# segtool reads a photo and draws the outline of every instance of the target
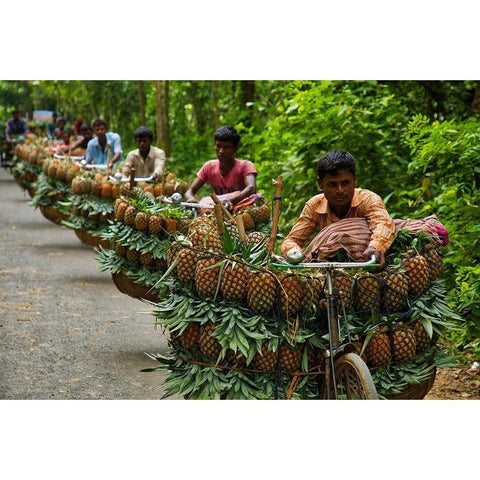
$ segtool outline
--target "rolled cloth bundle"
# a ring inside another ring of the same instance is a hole
[[[345,250],[348,256],[354,261],[363,261],[362,254],[368,246],[372,235],[365,218],[353,218],[349,219],[344,219],[330,225],[317,234],[311,242],[305,251],[305,261],[311,261],[317,259],[327,259],[332,257],[341,249]],[[435,214],[419,220],[408,219],[402,220],[398,219],[394,220],[396,229],[396,233],[400,230],[408,230],[415,234],[420,231],[431,237],[436,244],[441,245],[447,245],[449,242],[447,230],[439,221]]]

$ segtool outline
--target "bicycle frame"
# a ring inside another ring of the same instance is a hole
[[[280,268],[303,269],[324,269],[326,274],[327,286],[327,313],[329,337],[329,348],[324,353],[326,370],[325,374],[326,390],[327,399],[330,399],[330,394],[333,385],[334,396],[336,400],[338,396],[335,374],[335,360],[340,356],[344,354],[353,352],[355,348],[348,335],[348,341],[343,343],[340,337],[340,320],[343,319],[348,330],[348,325],[343,304],[341,315],[338,310],[339,306],[338,301],[338,289],[334,287],[333,276],[335,269],[340,268],[372,268],[380,266],[376,263],[376,258],[374,254],[368,262],[333,262],[303,263],[292,265],[285,263],[275,263],[272,265]]]

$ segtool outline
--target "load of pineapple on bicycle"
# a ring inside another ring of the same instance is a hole
[[[278,366],[283,373],[313,370],[323,361],[320,354],[325,345],[318,324],[312,328],[313,320],[321,320],[325,285],[322,275],[277,274],[269,265],[270,260],[266,243],[253,246],[238,240],[235,225],[228,227],[223,235],[219,234],[212,219],[200,218],[190,223],[187,238],[172,244],[169,253],[169,273],[176,274],[175,295],[168,297],[158,305],[155,314],[160,324],[170,330],[175,361],[154,355],[169,368],[170,394],[178,393],[178,378],[196,383],[203,369],[215,365],[235,367],[244,366],[244,373],[273,372]],[[400,367],[383,370],[392,381],[390,386],[381,375],[378,379],[383,393],[396,392],[409,381],[418,382],[430,373],[435,364],[433,344],[445,321],[443,313],[456,317],[446,306],[443,287],[436,279],[441,273],[441,258],[435,236],[398,234],[395,248],[387,258],[388,268],[376,275],[360,273],[354,278],[339,271],[336,282],[350,313],[350,331],[359,338],[358,351],[372,368],[405,365],[419,371],[408,378]],[[343,172],[350,180],[351,196],[344,194],[345,178],[340,183],[341,194],[333,198],[333,204],[345,205],[354,200],[356,173]],[[395,235],[395,226],[385,209],[385,217],[392,230],[382,252],[368,246],[356,254],[368,255],[374,250],[383,256]],[[292,239],[298,240],[298,231],[304,234],[305,219],[302,212],[298,229],[294,227],[282,246],[290,247]],[[308,375],[297,389],[308,397],[315,389]],[[422,309],[414,302],[421,294],[430,295],[429,304]],[[419,239],[427,240],[426,249],[406,250],[415,246]],[[350,157],[346,152],[332,152],[333,157]],[[374,208],[378,208],[379,197],[369,192],[374,200]],[[218,315],[226,316],[229,321],[218,321]],[[217,311],[217,316],[207,314],[208,309]],[[347,208],[346,217],[352,216],[352,208]],[[415,359],[424,359],[417,365],[411,366]],[[203,395],[193,390],[188,395]],[[400,379],[390,378],[399,372]],[[382,226],[371,231],[382,232]],[[212,394],[219,396],[217,388]],[[263,394],[257,390],[253,396]],[[430,356],[425,360],[426,349]]]

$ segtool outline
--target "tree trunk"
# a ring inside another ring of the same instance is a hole
[[[170,135],[168,117],[169,97],[168,90],[169,88],[168,81],[155,81],[156,101],[156,122],[157,144],[158,147],[164,150],[167,157],[169,156],[171,147],[170,142]]]
[[[252,125],[253,117],[253,111],[252,107],[247,106],[246,104],[254,101],[255,93],[255,81],[252,80],[248,81],[241,81],[242,93],[242,108],[245,112],[245,118],[244,122],[247,127],[249,127]]]
[[[215,130],[219,128],[220,124],[219,123],[218,100],[218,94],[216,81],[212,81],[211,84],[212,95],[213,105],[213,109],[215,125]]]
[[[137,83],[138,87],[139,97],[140,115],[140,119],[141,125],[146,125],[145,101],[145,97],[143,85],[143,81],[139,80]]]
[[[163,98],[162,121],[162,128],[164,132],[164,136],[165,152],[167,157],[170,156],[171,150],[171,143],[169,123],[169,82],[164,80],[163,85]]]

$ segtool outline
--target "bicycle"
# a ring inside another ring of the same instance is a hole
[[[287,263],[282,259],[282,263],[276,263],[272,265],[279,268],[298,269],[324,269],[326,276],[327,291],[326,295],[329,347],[324,351],[325,363],[325,369],[321,394],[321,399],[378,399],[377,391],[368,367],[359,355],[355,353],[355,347],[350,338],[345,308],[343,302],[339,301],[339,291],[334,285],[334,273],[336,268],[372,268],[377,267],[375,255],[368,262],[327,262],[301,263],[294,265]],[[345,339],[340,339],[340,324],[343,320],[347,334]]]

